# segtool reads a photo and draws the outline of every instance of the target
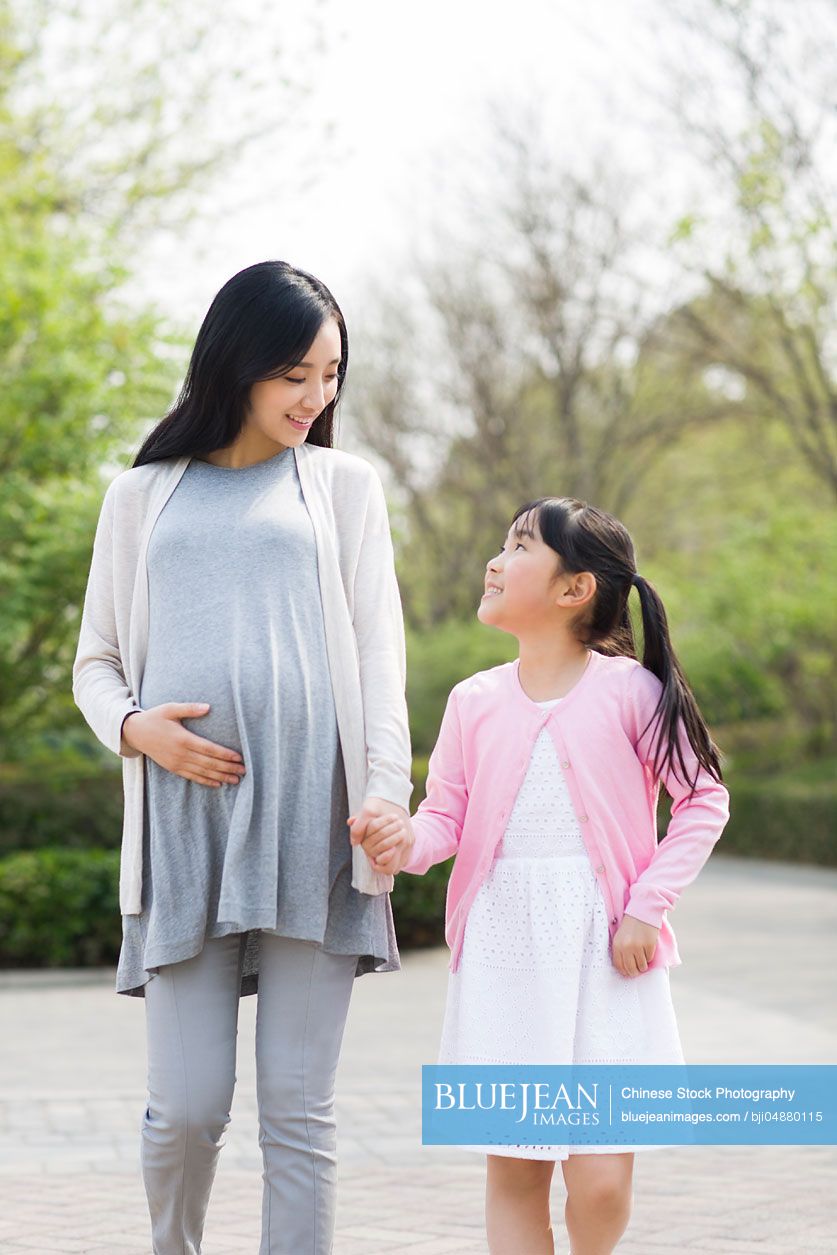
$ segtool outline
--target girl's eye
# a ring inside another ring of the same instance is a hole
[[[295,384],[301,384],[305,382],[304,378],[300,379],[289,377],[291,376],[285,376],[288,382]],[[327,377],[328,381],[338,378],[336,374]]]

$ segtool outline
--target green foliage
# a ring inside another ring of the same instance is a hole
[[[0,764],[0,856],[14,851],[47,847],[120,849],[123,819],[122,777],[119,764],[103,766],[98,758],[85,760],[59,755],[52,761]]]
[[[392,897],[392,908],[400,948],[404,949],[443,944],[445,940],[444,931],[444,919],[447,885],[455,860],[451,858],[433,866],[422,876],[402,872],[396,876]]]
[[[118,910],[119,856],[117,851],[47,849],[21,852],[0,860],[0,965],[25,967],[59,966],[81,966],[112,963],[121,943],[121,917]]]
[[[0,744],[5,761],[26,756],[31,736],[77,726],[78,714],[71,702],[69,678],[93,536],[107,477],[100,470],[111,459],[113,471],[146,422],[168,405],[178,373],[171,349],[186,347],[153,310],[121,306],[116,294],[131,274],[123,259],[68,208],[74,198],[51,152],[30,139],[12,88],[17,67],[27,61],[15,38],[10,9],[3,4],[0,13],[0,354],[3,365],[3,387],[0,391],[0,472],[4,502],[0,515]]]
[[[816,763],[803,765],[796,770],[765,776],[734,776],[731,785],[730,819],[718,847],[728,853],[759,858],[832,867],[837,866],[837,840],[835,822],[837,815],[837,764],[832,758]]]
[[[837,633],[837,612],[830,573],[837,562],[837,518],[832,514],[801,509],[793,520],[776,515],[762,520],[731,519],[724,547],[688,564],[681,554],[670,557],[667,583],[689,607],[688,623],[680,637],[684,652],[695,660],[714,717],[719,724],[780,716],[800,729],[799,752],[816,758],[833,745],[835,682],[832,645]]]

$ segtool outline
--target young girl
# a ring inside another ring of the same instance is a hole
[[[667,913],[707,860],[730,815],[718,754],[672,648],[663,605],[654,587],[637,572],[632,539],[618,519],[578,499],[548,497],[520,508],[499,554],[489,561],[478,618],[518,638],[519,658],[461,680],[451,691],[429,767],[425,798],[410,821],[398,814],[352,821],[352,841],[361,843],[376,871],[421,873],[456,853],[447,893],[446,937],[452,952],[439,1064],[685,1063],[669,988],[669,968],[681,962]],[[633,1151],[661,1147],[578,1145],[466,1147],[487,1153],[486,1224],[491,1255],[546,1255],[554,1251],[549,1202],[554,1162],[560,1160],[567,1190],[566,1221],[573,1255],[608,1255],[631,1216]],[[644,658],[637,661],[627,600],[634,586],[641,598]],[[657,844],[656,806],[661,779],[672,798],[672,816],[665,838]]]

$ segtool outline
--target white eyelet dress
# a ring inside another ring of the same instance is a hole
[[[438,1064],[685,1063],[665,966],[629,978],[618,972],[611,959],[607,907],[587,852],[549,730],[542,729],[535,743],[529,766],[489,872],[469,910],[458,971],[450,972]],[[465,1150],[530,1159],[566,1159],[570,1154],[619,1153],[667,1147],[598,1145],[591,1143],[566,1145],[503,1145],[461,1146]],[[552,707],[563,698],[536,703]]]

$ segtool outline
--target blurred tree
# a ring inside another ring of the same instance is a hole
[[[544,493],[566,493],[590,499],[624,519],[638,543],[641,565],[671,594],[674,637],[694,669],[714,719],[769,727],[776,746],[801,755],[826,753],[834,735],[833,613],[827,575],[834,544],[833,502],[837,417],[837,236],[835,232],[833,87],[837,40],[830,37],[837,6],[706,2],[673,7],[689,20],[682,60],[671,58],[659,132],[700,156],[706,199],[680,220],[638,223],[615,162],[582,179],[557,161],[537,103],[514,125],[504,100],[495,116],[496,161],[489,162],[486,191],[467,182],[466,230],[450,244],[439,233],[395,301],[378,292],[351,393],[361,431],[389,468],[399,496],[400,570],[405,606],[414,627],[444,638],[458,619],[485,635],[475,619],[487,559],[497,551],[515,507]],[[660,260],[682,264],[669,300],[657,306],[647,276],[656,249]],[[658,31],[665,56],[671,30]]]
[[[439,238],[436,252],[415,263],[418,294],[413,307],[401,292],[398,305],[382,290],[375,290],[358,352],[364,367],[353,376],[351,398],[359,432],[387,465],[401,495],[405,522],[401,551],[407,608],[413,624],[427,626],[474,613],[482,590],[485,561],[498,550],[516,507],[548,493],[581,497],[621,515],[641,492],[645,474],[664,448],[735,413],[735,403],[706,384],[702,362],[653,333],[658,321],[640,261],[646,230],[629,225],[629,196],[618,175],[601,167],[586,179],[543,160],[548,146],[536,110],[515,119],[498,117],[492,133],[504,179],[491,211],[483,204],[479,227],[470,222],[467,239]]]
[[[246,205],[243,189],[231,200],[230,187],[236,187],[236,167],[258,147],[262,153],[260,186],[248,194],[263,203],[268,196],[287,193],[287,180],[275,158],[278,152],[294,151],[294,195],[300,196],[316,179],[320,163],[315,151],[331,133],[333,124],[314,120],[304,102],[330,32],[323,19],[325,0],[314,0],[295,16],[293,29],[275,20],[276,7],[267,0],[232,6],[225,0],[0,0],[0,28],[6,50],[0,86],[4,100],[13,102],[13,134],[27,169],[50,173],[54,214],[83,223],[86,235],[100,244],[119,241],[134,257],[138,244],[159,228],[184,230],[194,218],[217,215],[216,193],[223,187],[225,210]]]
[[[837,7],[832,0],[813,0],[791,6],[771,0],[742,4],[727,0],[705,0],[700,6],[678,0],[667,8],[666,23],[677,17],[684,37],[678,54],[669,38],[668,112],[681,137],[713,173],[711,193],[676,225],[672,237],[689,272],[703,280],[706,296],[683,305],[668,320],[667,333],[708,368],[720,368],[765,416],[785,424],[792,439],[791,456],[800,457],[837,497],[837,116],[834,109],[834,85],[837,80]]]

